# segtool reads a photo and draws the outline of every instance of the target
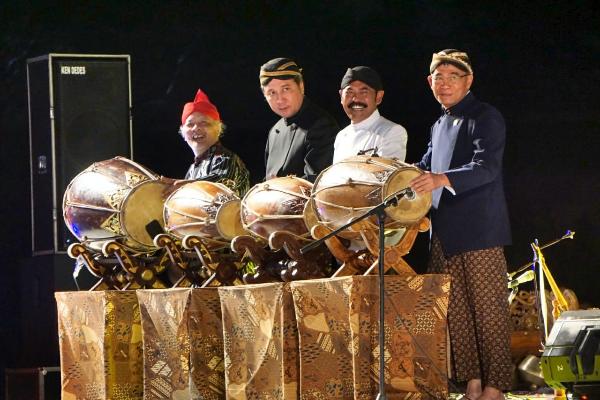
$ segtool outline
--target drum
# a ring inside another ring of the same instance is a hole
[[[340,228],[353,219],[362,215],[389,198],[394,196],[403,189],[408,188],[411,180],[424,172],[416,167],[396,160],[378,157],[364,156],[357,156],[346,159],[331,166],[321,172],[315,181],[311,198],[311,208],[316,215],[318,222],[332,230]],[[410,196],[398,197],[397,205],[386,209],[387,216],[385,223],[386,229],[399,229],[417,222],[426,215],[431,205],[431,194],[421,195],[412,192]],[[341,237],[354,240],[362,238],[357,231],[345,230],[339,233]],[[365,220],[368,229],[378,230],[376,215]]]
[[[240,217],[240,201],[233,191],[223,184],[206,181],[191,181],[184,184],[174,191],[167,199],[164,206],[164,213],[165,231],[181,239],[188,235],[194,235],[199,237],[220,240],[230,240],[239,235],[245,234]]]
[[[244,229],[253,235],[268,240],[271,233],[278,231],[286,231],[300,237],[308,237],[309,233],[304,220],[304,208],[310,197],[312,184],[306,180],[292,176],[271,179],[256,185],[247,192],[241,203],[241,216]]]
[[[100,251],[106,241],[115,240],[130,250],[136,252],[146,252],[157,250],[153,244],[154,234],[161,233],[163,225],[163,209],[164,201],[173,186],[160,179],[155,173],[129,159],[122,157],[115,158],[95,163],[76,176],[67,187],[63,199],[63,217],[68,228],[81,243],[93,250]]]

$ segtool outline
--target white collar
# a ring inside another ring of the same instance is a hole
[[[376,108],[372,114],[364,120],[360,122],[355,124],[351,122],[351,125],[355,130],[366,129],[372,125],[380,116],[380,114],[377,108]]]

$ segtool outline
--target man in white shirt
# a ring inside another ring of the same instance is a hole
[[[380,78],[376,71],[366,66],[356,66],[347,70],[342,80],[340,92],[342,106],[351,123],[337,134],[334,146],[333,164],[346,158],[365,153],[375,153],[382,157],[395,158],[403,162],[406,155],[407,133],[406,129],[400,125],[388,120],[380,115],[377,106],[382,102],[384,94],[383,86]]]

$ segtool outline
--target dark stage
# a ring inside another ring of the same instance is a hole
[[[349,122],[339,102],[338,86],[347,67],[366,64],[378,70],[384,82],[385,94],[380,114],[403,125],[408,131],[407,162],[417,162],[427,147],[429,127],[441,112],[425,80],[433,51],[455,47],[469,51],[475,73],[472,91],[480,99],[498,107],[507,122],[507,145],[504,158],[504,175],[514,243],[505,249],[511,271],[532,259],[531,242],[537,238],[542,244],[560,237],[569,229],[576,232],[574,240],[566,240],[543,253],[557,284],[574,290],[583,306],[600,306],[598,283],[600,261],[600,213],[597,200],[600,195],[600,101],[596,91],[600,88],[600,7],[592,1],[518,2],[392,1],[346,2],[201,2],[101,2],[89,4],[70,3],[58,6],[43,2],[3,2],[0,6],[0,112],[3,197],[0,251],[4,265],[0,274],[0,376],[4,368],[58,365],[58,350],[47,343],[56,343],[53,290],[71,290],[71,264],[56,256],[31,257],[29,156],[26,60],[49,53],[86,54],[127,54],[131,55],[133,136],[134,160],[167,177],[182,178],[193,156],[178,134],[182,104],[192,99],[198,87],[203,89],[217,106],[227,127],[223,142],[246,162],[254,184],[264,177],[263,151],[268,130],[276,120],[259,89],[258,73],[260,65],[273,57],[293,57],[304,70],[307,95],[345,126]],[[426,269],[428,235],[421,233],[407,261],[420,273]]]

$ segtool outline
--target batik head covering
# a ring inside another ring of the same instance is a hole
[[[446,49],[439,52],[433,54],[432,59],[430,66],[430,73],[432,74],[439,65],[445,63],[453,65],[456,67],[469,74],[472,74],[473,72],[471,64],[469,57],[466,52],[454,49]]]
[[[296,63],[296,62],[288,58],[275,58],[262,65],[260,69],[259,78],[261,86],[265,86],[273,79],[277,79],[286,80],[298,78],[302,79],[302,70]]]

